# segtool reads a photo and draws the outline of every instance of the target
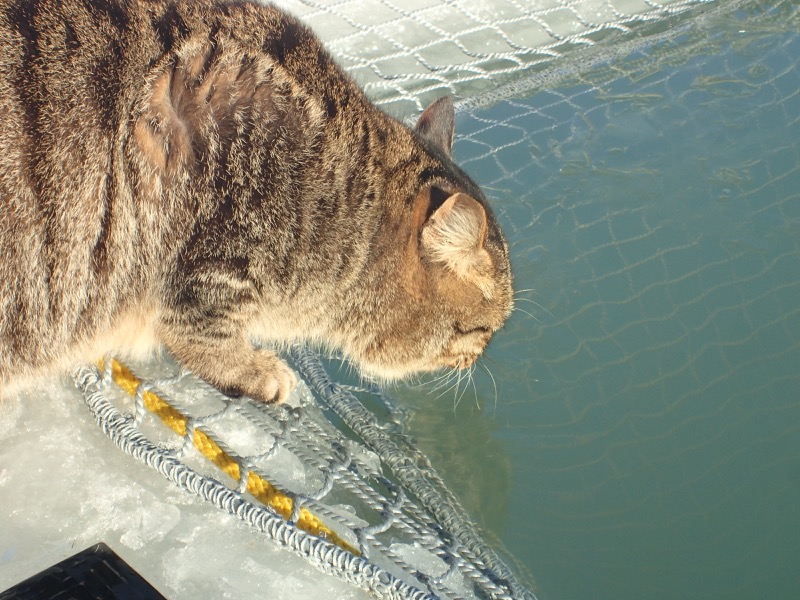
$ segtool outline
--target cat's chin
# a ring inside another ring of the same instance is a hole
[[[440,368],[434,365],[428,366],[422,364],[406,365],[373,364],[369,363],[360,362],[357,363],[360,374],[363,378],[379,385],[390,384],[407,380],[425,373],[437,371]]]
[[[357,364],[362,377],[377,384],[388,384],[405,381],[413,378],[445,370],[457,369],[461,370],[470,368],[477,359],[477,356],[461,356],[457,357],[443,357],[437,360],[425,361],[401,364],[376,364],[368,362],[358,362]]]

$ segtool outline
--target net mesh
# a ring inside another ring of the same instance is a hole
[[[420,109],[447,92],[465,98],[491,91],[499,85],[529,74],[532,69],[542,69],[576,48],[616,44],[621,36],[641,35],[643,26],[663,28],[675,17],[700,6],[713,4],[714,0],[574,0],[494,0],[487,2],[480,0],[281,0],[278,4],[302,18],[317,32],[337,59],[375,101],[394,114],[407,115]]]
[[[305,383],[286,405],[273,406],[229,398],[167,361],[143,365],[135,372],[116,360],[106,360],[100,368],[86,367],[75,376],[98,423],[119,448],[152,467],[177,484],[256,527],[305,558],[326,573],[336,575],[384,598],[534,598],[482,539],[453,497],[423,457],[400,436],[391,436],[357,398],[358,394],[380,395],[380,391],[343,385],[331,379],[316,353],[297,347],[291,356]],[[345,422],[355,442],[331,421]]]
[[[287,405],[267,406],[227,398],[167,361],[135,366],[135,373],[109,360],[101,368],[85,367],[76,378],[99,424],[117,445],[193,493],[244,520],[326,571],[385,598],[535,598],[527,578],[491,547],[426,460],[403,435],[369,410],[365,398],[385,402],[379,390],[348,386],[329,375],[316,353],[296,347],[290,357],[301,378],[300,388]],[[643,102],[663,80],[649,77],[667,65],[685,62],[710,44],[703,18],[723,18],[742,3],[621,1],[577,2],[558,0],[528,4],[513,0],[497,0],[489,10],[484,3],[456,1],[398,3],[382,0],[316,2],[296,0],[281,3],[310,23],[371,96],[397,114],[411,114],[446,90],[461,96],[457,157],[487,188],[520,195],[519,214],[503,215],[518,240],[565,207],[539,211],[529,181],[541,179],[541,187],[571,164],[579,168],[583,159],[579,154],[564,156],[578,123],[603,122],[602,116],[616,101],[614,82],[621,79],[646,81],[634,94],[626,90],[625,102]],[[594,256],[657,235],[656,231],[611,239],[605,246],[587,238],[587,249],[574,260],[591,266]],[[681,245],[621,263],[619,275],[628,278],[634,266],[658,263],[670,272],[670,256],[680,257]],[[560,373],[563,355],[543,359],[554,381],[569,382],[571,375]],[[589,273],[600,294],[619,286],[608,284],[615,273]],[[582,309],[543,329],[569,328],[586,310]],[[502,116],[487,117],[482,108],[503,100]],[[588,221],[574,228],[578,237],[593,223]],[[612,230],[613,215],[597,221]],[[535,99],[514,99],[538,89]],[[620,72],[616,56],[625,56],[624,72]],[[575,215],[584,209],[580,202],[570,208]],[[537,247],[525,244],[523,250],[535,255]],[[635,282],[625,280],[623,289],[635,288]],[[610,306],[602,300],[592,306]]]
[[[511,511],[531,510],[539,522],[506,534],[503,541],[521,555],[532,538],[549,552],[536,552],[536,573],[541,585],[562,590],[564,597],[638,597],[663,594],[680,580],[695,597],[743,597],[759,594],[767,578],[781,590],[793,590],[794,564],[783,556],[796,555],[797,530],[786,507],[796,495],[797,439],[800,344],[800,117],[800,7],[796,1],[729,2],[647,39],[630,40],[611,48],[580,50],[581,60],[510,83],[486,96],[462,102],[455,156],[492,194],[510,240],[520,288],[534,288],[539,306],[523,304],[540,322],[518,320],[492,350],[506,358],[494,373],[505,389],[499,419],[514,424],[502,431],[510,448],[531,450],[514,465],[516,478]],[[757,504],[770,507],[751,519],[729,518],[732,513]],[[752,563],[746,548],[770,548],[759,563]],[[502,98],[490,111],[480,107]],[[602,577],[575,575],[601,571]],[[701,568],[703,584],[693,579]]]

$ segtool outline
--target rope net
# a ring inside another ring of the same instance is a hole
[[[81,370],[75,377],[98,423],[116,445],[182,487],[261,530],[323,571],[340,577],[383,598],[534,598],[491,548],[487,547],[452,495],[422,457],[401,438],[395,440],[357,398],[358,393],[380,395],[379,391],[345,386],[331,380],[317,355],[298,347],[291,356],[305,382],[286,404],[274,406],[229,398],[167,360],[143,365],[135,372],[114,358]],[[348,424],[349,437],[332,423],[338,420]]]
[[[527,459],[532,465],[516,483],[511,511],[527,510],[542,517],[503,538],[517,552],[531,539],[536,541],[536,575],[543,587],[557,579],[568,597],[639,597],[671,591],[674,581],[684,581],[696,596],[744,597],[764,583],[755,566],[745,575],[736,569],[748,560],[728,549],[730,539],[746,540],[738,547],[782,547],[798,537],[792,528],[778,542],[767,530],[782,531],[780,508],[771,518],[725,521],[724,511],[754,504],[761,488],[784,500],[797,494],[788,482],[798,457],[796,415],[800,345],[800,5],[795,0],[726,1],[645,37],[632,36],[612,46],[578,49],[565,61],[461,102],[454,156],[489,192],[510,243],[518,289],[534,288],[536,304],[523,305],[536,319],[512,321],[492,349],[497,379],[503,383],[503,435],[510,448],[532,448],[529,456],[515,460],[515,475]],[[776,553],[770,560],[770,581],[792,581],[793,566]],[[597,556],[604,556],[604,594],[591,589]],[[782,460],[787,466],[766,483],[758,478]],[[706,588],[688,583],[701,563]],[[639,549],[654,539],[659,548],[638,558]]]
[[[111,359],[81,370],[75,378],[99,424],[116,445],[188,491],[233,514],[327,572],[384,598],[536,598],[529,583],[491,546],[420,452],[396,429],[381,421],[363,400],[386,401],[378,390],[345,385],[329,375],[316,353],[295,347],[290,357],[302,381],[286,405],[268,406],[226,397],[167,360],[130,367]],[[489,9],[485,3],[460,0],[394,2],[387,0],[282,1],[319,32],[335,55],[375,100],[397,114],[411,114],[446,91],[459,95],[460,129],[455,155],[483,185],[528,197],[530,173],[558,172],[565,163],[558,149],[572,138],[576,122],[601,113],[615,101],[613,81],[648,77],[665,65],[684,62],[709,43],[703,17],[731,14],[742,2],[607,0],[580,2],[557,0],[529,4],[514,0],[496,0]],[[548,215],[509,215],[500,210],[517,240]],[[488,119],[483,108],[504,101],[505,117]],[[518,203],[521,211],[536,205],[532,200]],[[507,132],[498,144],[497,131]]]
[[[614,45],[624,36],[641,35],[643,28],[661,29],[674,18],[702,5],[712,4],[714,0],[493,0],[279,0],[278,4],[305,20],[321,37],[342,66],[346,68],[374,101],[385,106],[392,113],[405,115],[419,111],[431,101],[447,93],[462,97],[471,97],[528,74],[533,69],[543,69],[576,48]]]

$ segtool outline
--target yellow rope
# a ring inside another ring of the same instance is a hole
[[[246,490],[263,504],[269,506],[286,520],[291,517],[293,506],[293,500],[255,472],[251,470],[246,473]],[[193,443],[200,453],[238,483],[241,474],[239,463],[230,456],[210,437],[202,431],[195,428],[193,432]],[[186,436],[188,418],[158,395],[150,391],[144,391],[142,397],[145,408],[158,417],[167,426],[179,435]],[[318,537],[324,538],[358,557],[359,552],[326,526],[319,519],[306,509],[301,507],[297,523],[299,528]],[[134,397],[141,382],[126,366],[114,359],[110,359],[111,375],[116,384]],[[102,361],[99,368],[104,369]]]

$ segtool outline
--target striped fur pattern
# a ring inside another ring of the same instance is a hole
[[[0,387],[52,368],[68,368],[111,351],[136,356],[164,346],[178,361],[223,391],[279,402],[294,385],[292,372],[267,346],[306,340],[343,351],[368,377],[391,379],[445,367],[469,368],[511,311],[512,291],[507,246],[479,188],[451,161],[454,112],[449,97],[433,103],[412,130],[380,112],[335,64],[308,28],[273,6],[197,0],[0,0]]]

